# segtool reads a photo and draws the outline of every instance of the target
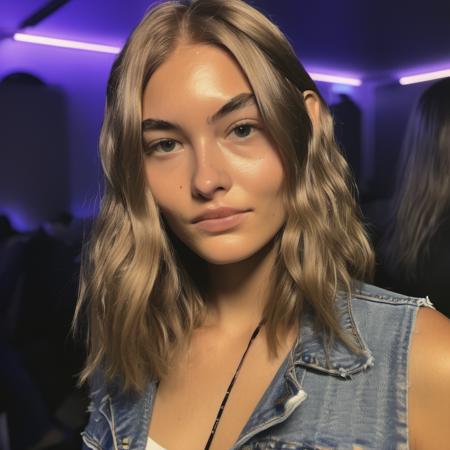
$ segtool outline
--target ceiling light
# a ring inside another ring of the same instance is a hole
[[[337,75],[333,75],[314,72],[309,72],[309,74],[313,80],[318,81],[330,83],[335,83],[354,86],[359,86],[363,83],[360,79],[341,76]]]
[[[412,75],[401,77],[399,80],[400,84],[405,85],[422,82],[443,78],[450,77],[450,69],[441,70],[423,73]]]
[[[120,52],[121,48],[107,45],[97,44],[90,43],[70,40],[47,37],[43,36],[26,34],[22,33],[15,33],[13,37],[16,41],[59,47],[66,48],[77,49],[81,50],[105,53],[116,54]]]

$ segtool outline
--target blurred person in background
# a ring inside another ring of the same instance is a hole
[[[411,113],[403,143],[395,192],[389,205],[388,219],[377,248],[378,263],[375,280],[378,285],[409,295],[428,296],[439,311],[450,317],[450,78],[446,78],[433,84],[424,91]]]
[[[78,257],[81,240],[69,227],[72,222],[71,215],[62,212],[58,217],[43,224],[38,230],[28,233],[17,233],[6,216],[0,216],[0,412],[7,418],[3,439],[10,450],[38,450],[51,447],[55,450],[75,450],[80,447],[79,433],[73,432],[84,424],[85,402],[86,394],[75,389],[75,374],[79,372],[84,356],[82,350],[68,336],[75,305],[78,280]]]

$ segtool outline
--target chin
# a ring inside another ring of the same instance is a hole
[[[247,237],[247,239],[225,239],[221,242],[216,242],[202,243],[202,245],[196,246],[191,245],[190,249],[209,264],[222,265],[238,263],[246,260],[261,252],[271,240],[269,236],[268,240],[262,239],[260,243]]]
[[[226,254],[221,254],[213,253],[209,252],[199,253],[199,256],[209,264],[220,265],[226,265],[231,264],[238,263],[247,259],[251,257],[255,253],[244,253],[240,252],[229,252]]]

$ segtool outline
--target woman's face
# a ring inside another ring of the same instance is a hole
[[[179,46],[150,78],[143,95],[143,137],[146,154],[145,163],[147,181],[154,198],[172,231],[194,252],[210,263],[223,264],[241,261],[255,254],[271,241],[285,221],[285,211],[282,199],[283,169],[277,150],[267,135],[250,86],[239,65],[224,51],[215,46],[193,44]]]

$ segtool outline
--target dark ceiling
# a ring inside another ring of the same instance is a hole
[[[450,0],[366,0],[318,0],[312,1],[276,0],[252,0],[252,3],[272,17],[289,37],[302,61],[309,67],[338,70],[355,74],[367,79],[380,77],[419,67],[434,66],[450,67]],[[84,40],[121,46],[130,31],[143,15],[151,0],[73,0],[28,32],[70,39]],[[0,31],[10,32],[27,16],[45,4],[46,0],[3,0],[0,4]]]

